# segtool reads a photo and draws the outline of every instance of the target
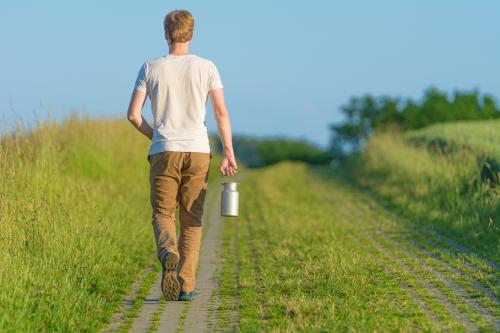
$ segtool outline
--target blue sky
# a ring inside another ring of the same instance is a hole
[[[50,109],[55,117],[62,118],[73,110],[79,109],[93,116],[124,117],[137,72],[144,61],[166,54],[168,50],[163,37],[163,16],[172,9],[189,9],[196,18],[195,33],[190,52],[213,60],[219,68],[235,133],[259,135],[285,135],[326,145],[329,138],[328,124],[342,119],[338,108],[352,96],[366,93],[419,98],[424,89],[432,85],[444,90],[476,88],[500,98],[500,1],[425,0],[333,1],[89,1],[11,1],[0,4],[1,71],[0,90],[0,113],[11,119],[13,113],[30,120],[35,112],[41,117]],[[213,115],[208,107],[207,125],[211,131],[215,130]]]

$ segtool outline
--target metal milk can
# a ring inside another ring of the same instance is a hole
[[[221,184],[224,186],[221,197],[221,216],[231,216],[235,217],[238,216],[239,200],[239,193],[237,187],[239,183],[235,182],[225,182]]]

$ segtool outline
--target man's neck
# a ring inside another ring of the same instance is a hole
[[[187,43],[175,43],[169,46],[169,54],[174,55],[188,55],[189,53],[189,42],[185,42]]]

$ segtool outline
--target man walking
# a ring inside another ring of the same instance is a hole
[[[208,173],[212,155],[205,123],[206,103],[210,97],[223,148],[223,153],[220,171],[223,176],[231,176],[237,173],[237,166],[233,152],[230,120],[224,101],[223,86],[216,66],[212,61],[189,53],[189,44],[193,37],[194,18],[187,10],[174,10],[166,15],[164,22],[164,33],[169,49],[168,54],[143,64],[139,72],[128,110],[128,120],[143,134],[152,140],[149,151],[152,221],[157,248],[157,255],[162,265],[162,291],[167,300],[193,300],[202,234],[202,222],[203,208],[208,182]],[[154,121],[151,127],[142,116],[141,112],[147,96],[150,98]],[[178,241],[176,235],[176,210],[179,206],[180,234]]]

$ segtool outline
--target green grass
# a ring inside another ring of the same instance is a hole
[[[61,123],[42,123],[30,131],[18,128],[15,134],[5,134],[0,139],[0,332],[94,332],[104,326],[123,299],[128,287],[154,259],[155,248],[151,222],[147,153],[150,143],[125,120],[86,119],[74,116]],[[209,178],[211,182],[217,178],[220,155],[214,151]],[[142,304],[138,301],[122,329],[129,325]],[[142,289],[147,288],[152,282],[153,271],[146,279]]]
[[[409,222],[421,228],[432,229],[500,266],[500,193],[498,185],[494,187],[481,176],[486,161],[500,161],[500,122],[496,120],[465,123],[453,123],[432,126],[418,131],[412,131],[405,135],[393,134],[377,134],[370,138],[364,151],[351,159],[336,171],[350,179],[350,183],[368,190],[390,209],[400,215],[406,217]]]
[[[93,120],[70,118],[62,125],[42,124],[31,132],[18,132],[16,137],[4,136],[0,143],[0,283],[0,332],[45,332],[96,331],[108,319],[122,299],[127,287],[150,261],[154,252],[150,220],[148,185],[147,141],[139,136],[130,125],[122,121]]]
[[[331,180],[313,176],[305,165],[297,163],[280,163],[280,164],[253,172],[246,177],[241,188],[241,216],[236,220],[226,218],[224,228],[224,268],[221,281],[221,292],[239,297],[236,310],[227,300],[220,306],[225,320],[235,310],[239,319],[231,323],[244,332],[275,331],[410,331],[417,327],[422,330],[431,330],[437,326],[425,316],[401,285],[402,275],[392,275],[386,271],[387,260],[376,252],[361,232],[362,226],[350,224],[344,216],[348,216],[355,200],[348,206],[339,201],[332,200],[332,195],[343,197],[350,195],[345,187],[332,186]],[[461,328],[451,319],[442,323],[440,327]]]
[[[158,308],[154,313],[151,318],[151,324],[148,329],[147,333],[152,333],[157,331],[159,327],[160,323],[161,315],[164,310],[166,305],[167,305],[168,300],[167,302],[166,298],[161,298],[160,304]]]
[[[417,131],[410,131],[406,136],[417,140],[422,139],[429,141],[439,138],[444,140],[453,145],[465,146],[473,149],[476,155],[482,155],[491,157],[500,160],[500,120],[488,120],[484,121],[468,121],[440,124],[427,127]]]
[[[150,291],[150,290],[154,283],[157,275],[161,268],[160,263],[156,260],[154,267],[154,269],[145,276],[142,285],[138,291],[137,295],[133,301],[133,307],[127,314],[120,326],[118,327],[117,332],[125,333],[128,332],[133,323],[133,321],[139,313],[143,305],[143,303]],[[156,312],[155,316],[152,320],[152,326],[156,326]],[[164,302],[162,298],[160,308]]]
[[[358,331],[363,332],[384,331],[466,331],[471,330],[493,331],[500,314],[496,308],[498,272],[485,269],[478,263],[465,261],[451,252],[453,249],[442,244],[437,245],[438,240],[389,211],[372,195],[357,189],[340,177],[334,168],[312,168],[300,163],[287,162],[250,172],[241,185],[241,216],[237,219],[224,219],[223,266],[220,282],[221,304],[219,308],[219,325],[220,330],[235,329],[245,332],[289,332]],[[435,252],[435,257],[430,257],[423,249]]]
[[[378,135],[372,138],[363,154],[349,161],[346,168],[310,167],[302,163],[284,162],[258,170],[247,170],[240,186],[240,218],[224,219],[217,330],[236,329],[243,332],[403,331],[460,331],[475,329],[492,332],[498,317],[499,273],[485,259],[498,264],[499,219],[499,193],[483,182],[479,176],[482,158],[497,158],[495,147],[454,133],[469,132],[465,124],[450,125],[441,132],[438,127],[410,133],[406,136]],[[62,125],[43,124],[32,132],[1,138],[0,148],[0,332],[50,332],[99,331],[121,303],[128,287],[154,259],[154,246],[150,215],[147,153],[148,143],[125,121],[71,118]],[[126,331],[139,310],[159,267],[158,263],[143,283],[136,303],[119,330]],[[440,234],[466,246],[480,255],[476,257],[453,247]],[[214,153],[209,179],[212,183],[217,179],[220,156]],[[163,303],[153,317],[153,331],[157,326]],[[434,149],[435,138],[448,149]],[[478,127],[485,137],[497,133]],[[186,306],[181,316],[180,328],[188,311]]]

